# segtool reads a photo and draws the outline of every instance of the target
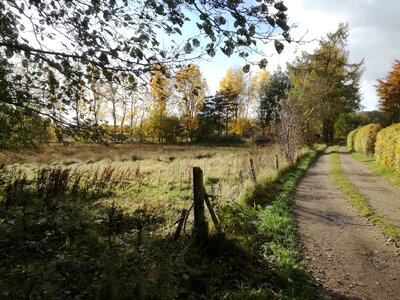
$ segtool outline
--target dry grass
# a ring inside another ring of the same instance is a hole
[[[144,206],[160,210],[172,224],[179,214],[179,210],[190,205],[191,201],[192,168],[196,166],[203,169],[207,192],[212,195],[217,206],[240,199],[241,194],[252,184],[249,172],[249,158],[253,159],[257,178],[276,177],[275,156],[278,155],[280,168],[286,168],[289,164],[284,161],[283,154],[278,146],[262,147],[216,147],[145,145],[123,145],[107,147],[93,144],[84,144],[66,147],[58,145],[53,145],[33,151],[14,153],[1,153],[0,158],[9,168],[23,169],[30,178],[41,168],[50,166],[70,169],[71,173],[79,173],[86,177],[102,172],[107,168],[112,168],[121,175],[121,179],[130,183],[126,185],[115,185],[112,198],[100,199],[103,203],[114,203],[124,209],[133,210]]]
[[[251,257],[266,257],[261,243],[271,242],[275,232],[263,229],[260,225],[283,220],[287,213],[286,206],[275,205],[283,209],[262,210],[251,205],[238,205],[237,201],[252,204],[244,199],[270,194],[269,184],[272,180],[277,186],[287,182],[290,188],[294,186],[293,177],[279,177],[275,168],[275,154],[280,158],[280,171],[289,168],[277,146],[265,148],[237,148],[140,145],[111,147],[107,148],[94,145],[77,145],[73,147],[50,146],[37,151],[0,154],[5,166],[0,163],[0,212],[4,216],[0,223],[0,252],[6,254],[5,268],[0,268],[0,277],[7,279],[0,294],[17,299],[39,294],[46,290],[48,298],[62,298],[66,295],[78,298],[97,297],[103,299],[137,299],[160,298],[165,295],[176,295],[167,298],[188,298],[181,291],[203,295],[207,298],[220,298],[224,295],[239,295],[233,298],[253,298],[255,291],[262,299],[272,294],[270,287],[262,288],[272,278],[278,278],[267,262],[261,262]],[[206,188],[222,226],[224,237],[213,235],[207,253],[192,251],[189,235],[192,231],[192,212],[180,240],[171,240],[182,208],[188,208],[192,202],[192,166],[199,166],[204,170]],[[276,268],[286,283],[289,276],[298,279],[297,268]],[[249,158],[253,158],[258,184],[251,183],[249,172]],[[283,254],[273,253],[287,262],[288,252],[284,249]],[[285,239],[278,235],[277,240],[286,241],[286,232],[292,228],[284,225]],[[283,286],[273,287],[275,295]],[[286,274],[286,269],[295,270],[295,274]],[[29,281],[19,275],[29,273]],[[277,216],[269,212],[284,214]],[[256,292],[252,286],[260,287]],[[55,265],[58,276],[54,275]]]

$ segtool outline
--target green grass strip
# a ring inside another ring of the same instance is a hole
[[[258,227],[259,231],[266,232],[271,239],[263,245],[265,255],[273,257],[275,267],[286,290],[282,291],[281,298],[298,299],[314,299],[314,291],[309,277],[302,262],[301,255],[301,250],[297,241],[295,221],[295,216],[292,207],[294,201],[293,197],[297,186],[300,180],[319,155],[326,147],[322,146],[317,149],[311,150],[309,154],[299,162],[297,166],[290,171],[283,173],[280,178],[278,183],[279,193],[277,198],[271,206],[267,207],[260,212]]]
[[[400,239],[400,228],[392,224],[386,219],[375,211],[370,205],[367,200],[360,193],[356,186],[352,184],[348,178],[345,174],[343,169],[338,151],[339,150],[339,146],[332,147],[332,152],[329,157],[331,165],[331,174],[334,182],[337,186],[348,199],[354,207],[355,207],[360,211],[363,216],[368,218],[371,222],[378,226],[387,236],[393,238],[398,242]]]
[[[366,165],[371,171],[377,175],[382,177],[388,181],[396,186],[400,187],[400,173],[394,169],[382,165],[377,162],[373,156],[369,156],[353,151],[348,147],[346,147],[346,151],[349,152],[352,157],[357,161],[366,164]]]

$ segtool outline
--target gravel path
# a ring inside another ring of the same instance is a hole
[[[393,224],[400,226],[400,189],[393,186],[386,182],[380,177],[376,175],[365,165],[353,159],[349,153],[345,151],[342,146],[340,150],[340,156],[344,172],[351,182],[358,188],[360,193],[365,197],[373,208],[381,215],[382,215]]]
[[[299,237],[304,249],[304,255],[309,271],[318,286],[317,293],[317,299],[400,299],[400,258],[395,247],[387,242],[378,229],[359,215],[356,209],[352,207],[348,201],[334,185],[329,174],[330,168],[328,158],[330,154],[326,152],[307,173],[298,186],[295,196],[295,210],[297,221]]]

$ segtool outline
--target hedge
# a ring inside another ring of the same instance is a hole
[[[357,132],[358,132],[358,128],[354,130],[349,133],[347,137],[347,146],[351,148],[353,151],[354,149],[354,138]]]
[[[390,126],[381,130],[377,136],[375,148],[375,153],[376,161],[385,166],[395,168],[400,171],[400,124],[394,124]]]
[[[381,131],[382,127],[381,125],[372,123],[359,128],[354,137],[354,149],[358,152],[368,155],[373,155],[375,151],[375,145],[377,134]]]

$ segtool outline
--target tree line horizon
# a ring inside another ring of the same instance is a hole
[[[286,43],[297,43],[290,36],[291,27],[287,23],[287,8],[282,1],[270,1],[249,5],[238,0],[220,6],[214,3],[151,1],[144,6],[138,1],[93,1],[48,3],[40,0],[29,4],[22,0],[0,4],[0,15],[5,23],[1,29],[0,50],[2,57],[0,64],[1,105],[0,110],[1,138],[0,149],[15,149],[38,145],[49,140],[52,134],[61,143],[66,135],[79,141],[111,143],[154,141],[161,143],[192,142],[239,142],[246,138],[264,137],[273,134],[286,150],[288,158],[299,147],[317,142],[332,143],[336,136],[345,136],[354,126],[366,122],[355,115],[360,109],[360,84],[363,62],[350,63],[347,49],[348,25],[340,23],[337,30],[320,39],[318,47],[311,53],[301,53],[293,63],[287,65],[287,71],[278,70],[271,75],[265,69],[268,61],[264,58],[256,62],[250,60],[251,54],[259,53],[258,43],[274,43],[277,53],[281,53]],[[241,68],[230,68],[220,83],[220,89],[213,95],[206,96],[207,84],[195,63],[205,56],[213,57],[219,50],[227,56],[238,54],[246,64]],[[177,46],[165,50],[156,37],[162,32],[168,37],[182,36],[185,25],[195,20],[200,36],[191,36]],[[381,79],[378,89],[382,111],[392,113],[389,117],[379,116],[386,124],[398,120],[398,106],[394,100],[384,102],[385,96],[394,98]],[[61,36],[68,37],[61,52],[46,47],[45,42],[54,39],[54,29]],[[30,20],[35,41],[30,38],[22,18]],[[185,16],[184,11],[189,11],[199,19],[192,20]],[[124,28],[133,34],[123,34],[118,28]],[[262,71],[248,73],[257,66]]]

